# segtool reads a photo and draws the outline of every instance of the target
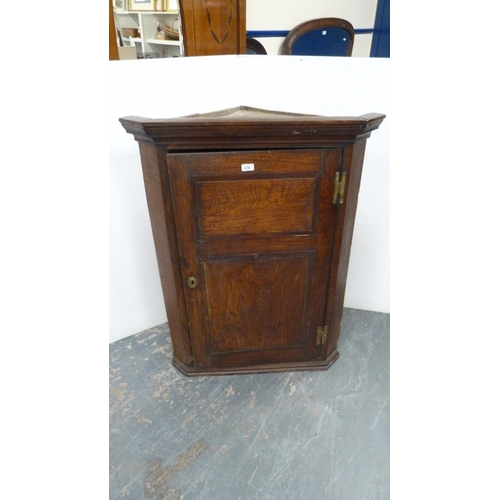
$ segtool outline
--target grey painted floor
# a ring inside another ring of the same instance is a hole
[[[171,347],[167,323],[110,344],[110,499],[203,500],[382,500],[389,499],[389,315],[345,308],[339,345],[340,357],[328,371],[186,378],[171,365]]]

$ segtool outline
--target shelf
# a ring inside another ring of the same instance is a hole
[[[181,44],[179,40],[165,40],[151,39],[147,39],[146,42],[150,44],[165,45],[167,45],[180,46]]]
[[[160,11],[125,11],[118,12],[119,16],[117,21],[118,29],[128,28],[133,26],[139,28],[141,34],[138,38],[123,37],[125,44],[134,45],[140,50],[147,52],[162,52],[170,55],[177,54],[183,56],[183,44],[178,40],[168,38],[165,40],[159,40],[154,37],[157,32],[158,26],[170,24],[172,20],[180,22],[179,11],[166,12]]]
[[[161,15],[167,14],[174,15],[179,15],[179,11],[115,11],[116,14],[139,14],[144,15],[142,14],[152,15],[162,14]]]

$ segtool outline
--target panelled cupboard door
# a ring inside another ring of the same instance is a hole
[[[282,363],[297,363],[321,359],[324,349],[317,345],[317,330],[324,325],[337,206],[332,203],[335,173],[339,172],[342,162],[342,148],[244,151],[233,152],[167,153],[167,166],[180,267],[195,369],[225,368]]]

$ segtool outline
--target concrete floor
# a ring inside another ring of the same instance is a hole
[[[186,378],[171,365],[172,352],[167,323],[110,344],[110,499],[207,500],[389,500],[389,315],[345,308],[339,345],[340,357],[328,371]]]

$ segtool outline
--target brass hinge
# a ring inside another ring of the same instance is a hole
[[[342,204],[344,200],[344,194],[347,172],[343,171],[341,175],[338,171],[335,174],[334,190],[333,199],[333,204]]]
[[[327,325],[323,327],[319,326],[317,328],[317,334],[316,345],[322,345],[326,343],[326,340],[329,326]]]

